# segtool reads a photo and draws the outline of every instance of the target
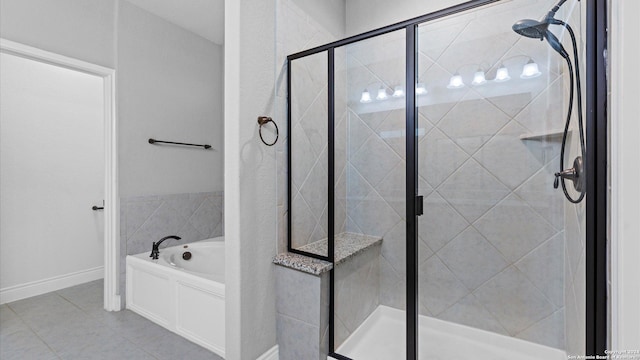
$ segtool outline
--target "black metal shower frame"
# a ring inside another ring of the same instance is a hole
[[[289,138],[287,142],[288,190],[288,230],[287,247],[289,252],[304,255],[334,263],[334,201],[335,171],[334,167],[335,151],[334,141],[335,119],[335,71],[334,52],[336,48],[404,29],[406,33],[406,134],[417,133],[415,90],[417,83],[417,27],[424,23],[497,2],[503,0],[472,0],[451,7],[293,54],[287,56],[287,119]],[[608,153],[607,112],[606,44],[607,36],[607,11],[606,0],[582,0],[586,5],[586,131],[587,151],[585,164],[586,172],[586,298],[586,331],[585,335],[586,355],[604,355],[608,345],[607,304],[607,158]],[[327,52],[328,77],[328,255],[322,256],[292,248],[292,192],[291,71],[291,61],[323,52]],[[406,204],[407,224],[406,263],[407,269],[406,340],[407,360],[418,360],[418,251],[417,247],[418,219],[422,199],[418,194],[418,176],[417,135],[406,138]],[[334,309],[335,299],[334,268],[330,272],[329,341],[329,355],[339,360],[353,360],[334,351]]]

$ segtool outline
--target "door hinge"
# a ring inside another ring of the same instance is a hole
[[[416,197],[415,209],[416,211],[416,216],[420,216],[423,215],[423,200],[424,200],[423,196],[419,196],[421,195],[417,196]]]

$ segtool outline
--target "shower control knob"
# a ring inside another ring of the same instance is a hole
[[[561,177],[567,179],[572,180],[576,177],[576,173],[574,168],[570,168],[570,169],[563,170],[565,171],[555,173],[554,187],[556,190],[559,186],[559,180]]]
[[[578,156],[574,161],[574,167],[555,173],[554,188],[557,189],[559,185],[560,178],[571,180],[573,184],[576,191],[582,191],[582,187],[583,185],[582,181],[583,169],[584,169],[583,164],[582,157]]]

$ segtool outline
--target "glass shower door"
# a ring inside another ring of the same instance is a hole
[[[416,96],[419,123],[418,152],[419,195],[424,196],[424,215],[418,218],[418,242],[426,250],[418,265],[419,301],[419,358],[566,359],[565,351],[576,356],[584,351],[584,314],[575,311],[584,308],[584,263],[576,246],[584,244],[583,222],[578,221],[583,204],[574,205],[567,202],[561,190],[554,188],[554,173],[559,171],[561,141],[569,100],[569,76],[563,59],[548,43],[520,36],[512,30],[512,25],[522,18],[542,18],[554,3],[549,1],[515,0],[477,9],[418,26],[418,92]],[[570,165],[576,155],[578,130],[569,134],[565,165]],[[567,21],[581,22],[568,10],[557,14]],[[557,36],[567,43],[560,31]]]
[[[337,354],[353,359],[401,359],[406,358],[406,216],[406,88],[405,29],[335,48],[335,171],[336,177],[335,224],[334,313],[334,348]]]

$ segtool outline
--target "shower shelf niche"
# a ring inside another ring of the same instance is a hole
[[[562,137],[564,131],[560,129],[550,130],[541,132],[531,133],[526,133],[519,136],[520,140],[554,140]]]

